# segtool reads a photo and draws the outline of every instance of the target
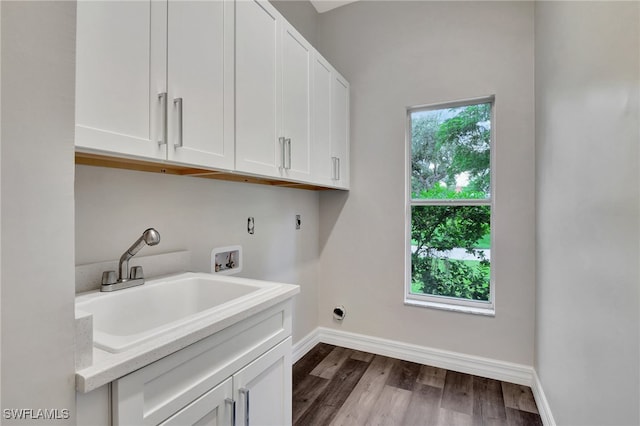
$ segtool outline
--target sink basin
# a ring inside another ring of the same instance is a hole
[[[112,353],[121,352],[167,332],[217,314],[268,292],[279,284],[248,279],[200,273],[185,273],[158,279],[148,280],[144,285],[108,293],[94,292],[78,296],[76,300],[76,309],[93,314],[93,324],[94,346]]]

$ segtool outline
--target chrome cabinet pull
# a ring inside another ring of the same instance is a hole
[[[160,104],[161,119],[160,122],[160,139],[157,141],[159,146],[167,144],[167,92],[162,93],[158,94],[158,100]]]
[[[279,140],[281,152],[281,162],[280,169],[286,169],[286,161],[285,150],[286,140],[284,137],[280,137]]]
[[[331,179],[336,180],[336,157],[331,157]]]
[[[226,404],[231,406],[231,426],[236,426],[236,401],[230,398],[226,398],[225,401]]]
[[[249,426],[250,422],[250,390],[246,388],[240,388],[239,391],[244,396],[245,408],[245,423],[244,421],[245,426]]]
[[[336,180],[340,180],[340,158],[338,157],[336,157],[336,164],[337,162],[336,171]]]
[[[289,170],[291,169],[291,139],[289,138],[288,137],[285,141],[287,146],[288,158],[287,165],[286,169]]]
[[[175,149],[183,146],[183,98],[177,98],[173,100],[174,105],[177,109],[177,140],[174,144]]]

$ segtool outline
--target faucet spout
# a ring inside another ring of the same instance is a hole
[[[128,261],[140,251],[145,245],[154,246],[160,242],[160,234],[153,228],[148,228],[131,246],[128,250],[124,252],[119,261],[119,274],[118,281],[121,282],[128,280],[128,271],[129,273]]]
[[[157,245],[160,241],[160,234],[153,228],[149,228],[123,253],[119,261],[118,275],[118,279],[115,278],[115,271],[103,271],[101,291],[108,292],[127,288],[144,284],[145,282],[141,266],[136,266],[131,269],[131,273],[129,273],[129,260],[134,256],[146,245],[152,246]]]

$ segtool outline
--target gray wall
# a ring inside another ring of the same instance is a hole
[[[317,23],[319,15],[313,5],[307,0],[269,0],[273,5],[287,20],[291,24],[300,32],[305,39],[315,47],[317,46]]]
[[[318,220],[318,192],[214,180],[83,166],[76,166],[75,198],[76,220],[76,265],[117,259],[146,228],[153,226],[161,233],[161,243],[154,247],[145,247],[139,255],[148,255],[186,249],[191,252],[192,271],[211,272],[210,256],[212,248],[238,244],[243,245],[244,265],[240,276],[294,283],[301,285],[301,292],[294,300],[294,342],[312,331],[317,325],[317,304]],[[248,216],[255,217],[255,235],[249,235],[246,230]],[[301,214],[302,228],[295,231],[295,214]]]
[[[2,210],[1,332],[2,338],[2,408],[67,409],[73,414],[75,402],[74,336],[73,153],[75,42],[75,2],[2,2],[2,81],[2,150],[1,154]],[[3,420],[5,424],[33,424],[34,420],[28,419],[22,422]],[[74,423],[70,420],[57,423]]]
[[[2,193],[1,184],[2,180],[1,177],[2,173],[1,160],[2,156],[1,152],[2,131],[2,114],[1,101],[2,97],[1,92],[2,92],[1,87],[1,73],[2,65],[1,67],[2,58],[1,60],[2,55],[0,53],[0,242],[1,240],[2,228],[1,224],[2,210],[2,200],[1,191]],[[2,361],[2,348],[1,335],[0,337],[0,401],[2,401],[2,367],[1,369]],[[2,286],[2,257],[1,242],[0,244],[0,296],[1,298]],[[1,24],[2,8],[0,4],[0,45],[1,47],[2,33],[2,26]],[[2,304],[0,298],[0,333],[2,328]]]
[[[640,8],[638,2],[536,2],[536,49],[537,279],[536,368],[557,424],[594,425],[636,425],[640,423],[639,318],[640,198],[639,151]]]
[[[534,147],[533,2],[378,2],[354,3],[320,15],[318,26],[319,51],[351,82],[351,191],[348,195],[329,192],[320,195],[321,247],[319,295],[319,325],[384,338],[533,366],[535,271],[534,223]],[[405,127],[406,107],[478,97],[495,93],[496,175],[492,263],[496,284],[496,317],[485,317],[404,305]],[[336,304],[344,304],[349,314],[340,326],[331,320],[331,308]]]

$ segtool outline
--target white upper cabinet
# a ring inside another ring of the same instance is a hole
[[[152,1],[110,1],[78,1],[77,36],[76,145],[81,149],[167,160],[194,165],[233,169],[233,149],[233,41],[234,3],[229,1]]]
[[[267,0],[150,0],[122,1],[96,0],[77,2],[76,145],[78,151],[114,157],[131,157],[197,168],[236,171],[240,174],[345,189],[349,186],[349,85],[279,13]]]
[[[332,103],[331,146],[332,171],[333,179],[336,187],[347,189],[349,188],[349,179],[350,175],[349,170],[350,133],[349,106],[350,105],[349,84],[341,75],[334,71],[332,81]]]
[[[311,170],[310,130],[311,112],[311,71],[313,48],[267,1],[244,0],[236,2],[236,170],[250,173],[309,182]]]
[[[176,162],[217,168],[234,169],[234,122],[233,113],[234,91],[234,50],[234,3],[230,1],[177,1],[168,2],[168,61],[167,65],[168,119],[168,159]]]
[[[322,185],[334,185],[334,163],[332,159],[331,146],[331,131],[332,107],[331,109],[333,69],[330,64],[319,55],[315,55],[313,65],[313,83],[314,95],[312,128],[313,138],[313,177],[315,182]]]
[[[270,176],[279,176],[282,158],[282,149],[279,142],[279,122],[281,118],[281,98],[278,94],[281,90],[281,61],[277,59],[281,56],[281,29],[282,21],[279,15],[269,3],[250,0],[236,2],[236,169],[256,174]]]
[[[349,84],[323,57],[316,53],[313,62],[313,101],[312,139],[313,179],[317,184],[345,189],[349,188]]]
[[[311,172],[311,136],[312,66],[313,48],[293,27],[286,23],[283,30],[282,91],[282,106],[283,110],[280,136],[284,138],[284,159],[283,176],[299,180],[309,181]]]
[[[127,2],[81,1],[77,6],[76,128],[76,146],[83,148],[151,158],[164,158],[166,148],[157,143],[163,138],[162,122],[163,114],[159,95],[166,92],[166,4],[154,1],[148,2]]]

